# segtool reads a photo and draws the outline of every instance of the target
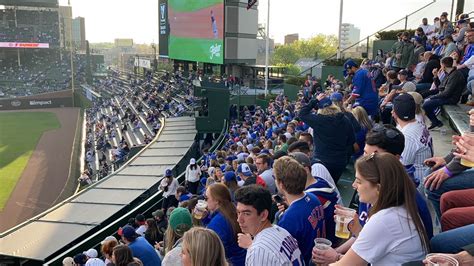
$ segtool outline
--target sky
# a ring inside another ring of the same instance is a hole
[[[135,43],[144,43],[148,44],[158,41],[158,0],[70,0],[73,8],[73,17],[80,16],[85,17],[86,25],[86,37],[91,42],[112,42],[116,38],[133,38]],[[270,35],[278,43],[282,43],[286,34],[299,33],[301,38],[309,38],[320,33],[337,35],[339,19],[339,0],[271,0],[270,21]],[[361,38],[364,38],[431,2],[431,0],[344,0],[343,23],[350,23],[361,29]],[[423,17],[428,17],[430,22],[444,11],[451,12],[451,0],[437,0],[434,4],[410,17],[407,25],[412,28],[416,27],[420,24]],[[265,23],[267,15],[267,0],[259,3],[259,23]],[[465,4],[465,12],[474,11],[474,1],[468,0]],[[404,20],[388,29],[399,29],[404,27]],[[60,5],[67,5],[68,0],[59,0]]]

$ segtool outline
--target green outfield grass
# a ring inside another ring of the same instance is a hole
[[[2,210],[28,162],[29,159],[43,133],[49,130],[60,128],[60,124],[55,114],[46,112],[5,112],[0,114],[0,205],[0,210]]]
[[[221,0],[195,0],[191,1],[187,0],[170,0],[169,2],[169,6],[176,12],[190,12],[209,7],[219,4],[221,4],[225,1]]]
[[[178,37],[171,35],[169,37],[169,57],[174,59],[191,60],[201,62],[205,62],[217,64],[223,64],[223,56],[224,50],[223,41],[220,39],[202,39]],[[219,48],[219,53],[214,53],[211,59],[211,47],[213,46]]]

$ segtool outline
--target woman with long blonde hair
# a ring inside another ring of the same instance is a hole
[[[355,131],[356,137],[356,142],[354,145],[354,152],[353,159],[355,160],[361,156],[364,152],[365,143],[366,139],[366,134],[372,129],[373,125],[367,113],[363,107],[359,106],[352,109],[352,112],[360,127],[360,131],[359,129],[356,133]]]
[[[228,266],[225,256],[224,247],[218,236],[214,231],[204,228],[196,227],[185,233],[183,237],[182,260],[184,266]]]

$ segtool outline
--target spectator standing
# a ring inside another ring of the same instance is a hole
[[[179,184],[176,178],[174,178],[171,170],[167,169],[165,172],[165,176],[162,180],[160,184],[160,190],[164,190],[163,191],[162,209],[165,213],[169,207],[175,207],[179,204],[175,196],[178,188]]]
[[[370,78],[368,70],[360,68],[351,58],[344,63],[344,68],[348,75],[354,75],[352,82],[352,92],[350,97],[345,101],[345,105],[349,104],[354,100],[356,106],[362,106],[371,117],[374,117],[378,115],[378,100],[379,102],[378,94],[375,87]]]
[[[239,247],[247,248],[246,265],[304,265],[301,252],[298,246],[298,242],[284,229],[278,226],[270,224],[270,216],[272,205],[272,200],[270,192],[267,189],[254,185],[241,188],[236,192],[238,222],[244,234],[239,235]],[[250,237],[254,237],[252,241]]]
[[[314,151],[313,160],[320,160],[330,173],[336,184],[345,168],[347,164],[349,151],[352,151],[355,140],[355,136],[353,128],[350,122],[337,106],[333,105],[330,99],[325,97],[324,94],[320,94],[317,98],[310,101],[307,105],[302,107],[298,117],[313,129],[313,135]],[[311,114],[312,109],[318,107],[317,114]]]
[[[197,190],[198,188],[201,175],[201,171],[200,167],[196,164],[196,160],[192,157],[189,164],[186,169],[185,174],[185,178],[187,187],[189,192],[193,194],[197,194]]]
[[[414,59],[414,47],[413,43],[410,42],[410,35],[407,31],[403,32],[401,36],[401,40],[397,46],[392,47],[392,52],[393,52],[395,56],[394,60],[392,64],[394,68],[397,72],[401,69],[403,69],[407,68],[413,64],[415,60]]]

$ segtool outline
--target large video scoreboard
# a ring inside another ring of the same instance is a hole
[[[58,7],[58,0],[0,0],[0,5],[22,6],[27,6],[46,7]]]

